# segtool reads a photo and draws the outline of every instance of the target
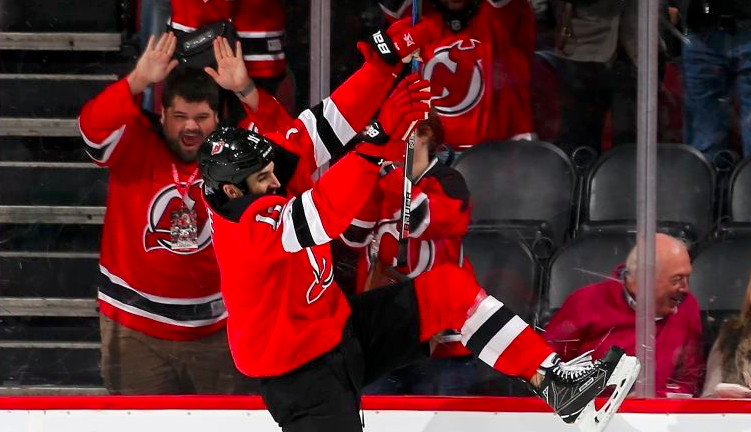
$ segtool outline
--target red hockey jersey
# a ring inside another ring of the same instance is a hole
[[[121,324],[154,337],[176,340],[195,339],[214,332],[225,325],[226,313],[220,291],[219,272],[212,246],[206,209],[200,193],[201,178],[194,178],[188,189],[187,204],[197,212],[199,249],[194,252],[174,251],[170,235],[170,212],[180,209],[181,199],[173,178],[172,165],[177,168],[182,189],[197,168],[195,163],[184,164],[170,151],[138,107],[140,102],[131,95],[127,81],[121,78],[85,105],[79,118],[79,127],[86,145],[85,149],[94,162],[110,171],[100,258],[100,269],[110,282],[101,287],[98,296],[101,312]]]
[[[243,45],[243,55],[250,77],[271,77],[281,75],[287,66],[283,45],[285,18],[280,0],[171,0],[172,11],[171,26],[176,30],[190,32],[210,23],[223,20],[232,22]]]
[[[529,93],[531,63],[535,38],[534,17],[528,0],[481,0],[476,13],[469,21],[466,27],[457,32],[453,32],[429,2],[424,2],[424,15],[432,17],[441,22],[441,38],[421,55],[424,61],[422,75],[431,81],[432,103],[440,116],[446,134],[445,141],[458,150],[486,140],[501,139],[530,138],[533,131]],[[409,0],[381,1],[381,7],[390,19],[400,18],[410,13]]]
[[[412,191],[412,201],[410,237],[408,244],[408,259],[406,267],[396,267],[398,272],[414,278],[436,266],[447,263],[456,264],[472,274],[471,263],[463,256],[461,241],[468,228],[470,216],[469,193],[465,181],[459,172],[434,158],[424,172],[416,178]],[[357,272],[357,292],[362,292],[369,272],[373,264],[371,259],[378,259],[384,266],[393,267],[397,265],[399,222],[401,214],[403,169],[398,168],[379,180],[370,197],[347,229],[340,237],[348,246],[363,249]],[[437,344],[433,352],[435,358],[472,354],[457,341]]]
[[[470,218],[469,193],[462,175],[434,158],[424,172],[417,178],[412,191],[412,202],[410,236],[408,244],[408,261],[406,267],[396,267],[399,272],[413,278],[437,265],[448,263],[456,264],[471,271],[471,264],[461,256],[461,239],[467,230]],[[358,271],[358,292],[362,291],[367,274],[372,264],[370,260],[375,257],[388,268],[396,266],[398,250],[399,223],[401,215],[403,170],[399,167],[380,179],[376,187],[351,224],[340,237],[349,247],[365,249]]]
[[[344,297],[334,280],[331,253],[327,243],[345,229],[368,196],[376,180],[378,167],[355,155],[346,156],[333,167],[314,185],[310,176],[319,167],[325,164],[366,125],[385,99],[393,84],[394,76],[366,63],[328,98],[302,113],[284,133],[267,134],[278,146],[275,155],[275,172],[284,189],[285,196],[245,196],[221,206],[213,195],[203,195],[209,204],[215,252],[220,266],[223,292],[228,310],[228,337],[235,362],[239,370],[250,376],[272,376],[287,372],[326,352],[339,343],[344,323],[350,312]]]

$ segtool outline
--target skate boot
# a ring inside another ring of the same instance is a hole
[[[628,394],[638,375],[640,368],[640,363],[636,357],[626,355],[621,348],[613,346],[601,359],[592,361],[590,351],[568,362],[555,361],[551,367],[545,368],[545,376],[539,387],[533,390],[567,423],[576,423],[583,432],[598,432],[602,431]],[[608,400],[598,412],[595,408],[594,399],[608,387],[615,387]]]

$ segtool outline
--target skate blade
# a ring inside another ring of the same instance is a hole
[[[640,370],[640,365],[639,360],[635,357],[623,355],[606,385],[616,387],[608,400],[598,412],[593,399],[582,411],[575,422],[582,432],[602,432],[605,428],[631,389],[637,378]]]

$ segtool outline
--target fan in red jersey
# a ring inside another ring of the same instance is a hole
[[[335,164],[314,184],[293,183],[290,179],[307,177],[341,145],[335,134],[317,137],[323,141],[300,140],[315,129],[313,123],[297,122],[298,131],[266,137],[240,128],[224,128],[209,136],[199,152],[199,165],[204,182],[203,194],[209,208],[214,246],[221,273],[222,290],[228,310],[228,336],[236,366],[246,375],[257,378],[265,405],[284,431],[362,431],[358,413],[360,388],[385,372],[424,357],[423,342],[442,329],[460,330],[462,344],[484,361],[501,372],[529,380],[544,399],[569,423],[583,420],[594,431],[601,430],[626,395],[638,374],[638,361],[614,347],[602,360],[593,361],[586,355],[564,364],[526,323],[501,302],[485,293],[469,272],[451,264],[440,265],[414,279],[375,289],[347,300],[334,279],[330,241],[344,232],[370,195],[388,158],[404,149],[403,137],[412,121],[424,118],[429,109],[427,83],[411,75],[396,87],[375,120],[355,138],[356,147]],[[393,43],[393,34],[379,32],[372,38],[383,62],[393,64],[404,57],[403,46]],[[219,69],[210,73],[230,90],[243,85],[221,76],[231,74],[232,54],[225,49],[217,54]],[[593,399],[611,384],[619,388],[600,412],[595,411]],[[427,30],[422,20],[410,33],[414,48],[422,45],[420,30]],[[359,90],[369,91],[384,84],[372,81]]]
[[[423,77],[431,81],[432,103],[440,116],[445,130],[446,142],[458,150],[465,149],[479,142],[497,139],[532,139],[534,130],[530,105],[530,71],[535,39],[534,17],[528,0],[432,0],[423,3],[423,15],[441,22],[440,37],[420,53],[425,63],[422,71]],[[379,5],[389,19],[397,19],[410,13],[410,0],[382,0]]]

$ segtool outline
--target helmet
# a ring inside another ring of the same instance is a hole
[[[219,189],[221,184],[228,183],[236,185],[244,185],[244,180],[249,176],[261,170],[274,159],[274,143],[257,133],[245,129],[234,127],[222,127],[208,136],[202,145],[198,153],[198,164],[205,187],[215,191]]]

